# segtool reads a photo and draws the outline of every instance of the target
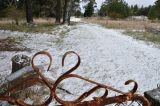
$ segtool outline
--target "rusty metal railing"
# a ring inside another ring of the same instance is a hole
[[[125,84],[125,85],[129,85],[130,83],[134,83],[134,85],[133,89],[129,92],[123,92],[107,85],[102,84],[83,77],[76,74],[73,74],[73,70],[74,71],[80,66],[81,60],[79,55],[73,51],[68,51],[70,52],[65,53],[62,59],[62,66],[64,66],[64,62],[67,55],[68,56],[70,54],[75,54],[78,58],[76,65],[62,75],[56,80],[54,84],[52,84],[44,77],[40,71],[40,70],[34,63],[34,58],[41,54],[49,57],[50,61],[47,71],[50,69],[52,63],[52,59],[51,55],[48,52],[42,51],[35,54],[32,59],[32,65],[33,69],[37,74],[38,75],[36,78],[30,79],[27,80],[7,90],[7,91],[0,95],[0,100],[5,101],[7,101],[12,104],[20,106],[32,106],[28,104],[27,104],[20,98],[16,99],[9,96],[10,91],[11,92],[15,92],[19,90],[24,88],[24,86],[31,86],[36,84],[37,83],[41,83],[45,85],[49,88],[50,92],[49,98],[43,103],[35,106],[48,106],[53,100],[57,101],[60,105],[61,106],[105,106],[111,104],[115,104],[115,106],[119,106],[120,104],[126,106],[125,101],[126,102],[131,101],[131,104],[127,105],[127,106],[131,106],[132,103],[135,102],[139,105],[137,106],[150,106],[150,104],[146,98],[136,93],[138,86],[138,85],[135,81],[131,80],[126,81]],[[57,96],[56,89],[57,91],[58,85],[64,80],[69,78],[77,78],[86,81],[95,85],[95,87],[84,93],[75,100],[71,101],[65,101],[61,99]],[[105,91],[104,95],[100,97],[93,97],[93,100],[89,101],[84,101],[84,100],[98,89],[104,89]],[[108,97],[107,98],[108,92],[108,90],[112,91],[119,94],[118,96]]]

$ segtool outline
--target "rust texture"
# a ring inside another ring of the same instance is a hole
[[[73,54],[77,56],[78,60],[75,66],[70,69],[62,75],[56,80],[54,84],[52,84],[42,75],[41,71],[45,71],[44,70],[40,70],[34,63],[34,59],[39,55],[46,55],[50,60],[49,65],[47,70],[48,72],[50,68],[52,63],[52,59],[51,55],[48,52],[42,51],[35,54],[32,59],[32,65],[33,69],[38,75],[37,77],[32,79],[28,79],[22,83],[18,84],[12,88],[8,89],[7,91],[2,94],[0,94],[0,100],[5,101],[7,101],[12,104],[20,106],[32,106],[28,104],[27,104],[20,98],[16,99],[9,96],[11,95],[8,94],[16,92],[22,89],[23,88],[27,88],[27,87],[35,85],[36,83],[40,83],[44,84],[48,87],[50,91],[50,95],[49,98],[43,103],[35,106],[48,106],[53,100],[58,102],[60,105],[58,106],[105,106],[111,104],[115,104],[115,106],[117,106],[120,104],[125,105],[123,104],[129,101],[132,103],[127,106],[130,106],[133,102],[137,102],[138,106],[151,106],[147,99],[144,97],[140,95],[136,94],[137,88],[138,90],[138,85],[135,81],[131,80],[126,81],[125,84],[125,85],[129,85],[130,83],[134,83],[134,87],[128,92],[124,92],[107,85],[102,84],[83,77],[76,74],[72,74],[73,72],[74,71],[80,66],[81,60],[79,55],[73,51],[68,51],[70,52],[65,53],[62,59],[62,66],[64,66],[64,62],[66,57],[70,54]],[[77,78],[83,80],[84,80],[95,85],[95,87],[84,93],[76,99],[73,101],[65,101],[61,99],[57,96],[56,89],[57,91],[58,85],[64,80],[69,78]],[[93,100],[89,101],[84,101],[84,100],[98,89],[104,89],[105,91],[104,95],[100,97],[93,97]],[[118,96],[108,97],[108,90],[119,94]]]

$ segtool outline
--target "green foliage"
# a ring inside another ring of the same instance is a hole
[[[103,3],[100,9],[98,14],[100,15],[98,16],[108,16],[114,19],[119,18],[125,18],[129,16],[148,16],[156,14],[154,13],[155,9],[154,10],[152,6],[144,7],[143,6],[139,8],[138,5],[134,5],[128,6],[129,5],[125,2],[123,1],[125,0],[105,0],[107,1]],[[158,5],[158,2],[157,3]]]
[[[119,18],[125,18],[129,16],[129,8],[127,3],[122,0],[107,0],[106,5],[107,12],[108,16],[114,19]]]
[[[86,7],[85,9],[84,16],[85,17],[91,17],[94,13],[94,4],[91,0]]]
[[[14,20],[17,25],[19,24],[19,19],[24,18],[25,17],[25,13],[21,7],[22,7],[22,0],[19,0],[19,3],[18,1],[8,0],[0,0],[0,7],[1,5],[0,12],[0,18],[5,18],[3,17],[8,18],[12,18],[10,19]]]
[[[25,12],[22,10],[15,8],[17,7],[12,6],[10,7],[8,7],[4,9],[0,12],[2,15],[0,15],[0,17],[5,17],[10,18],[15,21],[15,22],[18,26],[19,22],[18,24],[19,19],[26,17],[25,16]]]
[[[142,5],[141,9],[140,7],[137,13],[138,16],[143,15],[143,16],[147,16],[151,7],[152,6],[144,7]]]
[[[136,5],[132,6],[134,5],[131,5],[130,8],[130,16],[143,16],[141,15],[146,16],[147,16],[151,7],[152,6],[144,7],[143,6],[140,8]]]
[[[81,11],[80,4],[80,0],[73,0],[71,10],[71,15],[74,15],[79,17],[80,15],[81,17]]]
[[[149,9],[148,18],[152,20],[156,19],[156,10],[155,6],[152,6],[150,10]]]
[[[134,5],[133,10],[133,15],[137,15],[138,11],[138,5]]]
[[[56,7],[57,3],[56,0],[32,0],[32,6],[33,16],[38,17],[55,17],[56,15]],[[8,11],[10,11],[10,9],[8,8],[14,7],[18,10],[25,11],[25,0],[0,0],[0,18],[3,17],[7,17],[8,15]],[[72,4],[72,9],[71,11],[72,15],[76,14],[77,16],[77,12],[79,15],[80,9],[80,4],[81,0],[71,0],[73,1]],[[62,10],[61,14],[63,15],[64,2],[66,0],[62,0]]]
[[[1,11],[5,8],[7,7],[7,1],[5,0],[0,0],[0,11]]]
[[[155,9],[156,13],[156,16],[159,20],[160,18],[160,0],[157,0],[155,3],[155,7],[156,11]]]
[[[151,20],[158,18],[156,19],[160,19],[160,0],[158,0],[154,3],[156,4],[152,6],[149,11],[148,15],[149,19],[153,19]]]
[[[83,16],[82,15],[82,14],[80,10],[76,11],[74,15],[77,17]]]
[[[102,4],[100,9],[98,13],[98,15],[103,17],[107,15],[107,8],[106,4]]]

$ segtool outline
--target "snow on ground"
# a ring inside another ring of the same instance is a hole
[[[137,41],[127,36],[122,34],[122,32],[118,30],[108,29],[102,27],[98,25],[88,24],[80,24],[69,27],[70,31],[68,33],[64,33],[60,35],[45,34],[45,33],[41,34],[25,33],[5,31],[0,31],[0,38],[13,37],[17,38],[20,37],[22,38],[22,44],[28,48],[32,48],[30,52],[0,52],[0,66],[1,64],[0,75],[4,77],[8,75],[11,71],[11,60],[10,62],[11,57],[17,54],[26,54],[30,56],[39,51],[44,50],[48,51],[52,54],[53,58],[53,64],[49,74],[46,73],[46,76],[52,77],[53,79],[57,79],[61,74],[65,72],[76,63],[76,56],[68,56],[65,61],[65,65],[62,69],[61,64],[61,60],[64,53],[70,50],[77,52],[80,56],[82,61],[80,66],[74,73],[78,74],[101,83],[111,86],[120,90],[125,91],[123,92],[130,90],[130,87],[124,85],[124,82],[130,79],[136,80],[139,85],[138,92],[139,93],[143,94],[144,91],[150,90],[157,87],[160,80],[160,49],[152,47],[152,46],[145,43],[141,41]],[[63,99],[68,100],[73,100],[73,97],[77,97],[87,90],[95,85],[77,79],[73,80],[74,79],[68,79],[62,82],[62,87],[72,92],[75,95],[60,95]],[[41,64],[48,59],[40,57],[43,62],[38,62]],[[93,95],[98,95],[104,92],[98,91]]]
[[[76,22],[81,22],[81,18],[71,17],[71,21]]]

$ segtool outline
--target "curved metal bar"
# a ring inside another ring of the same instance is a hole
[[[23,86],[23,89],[38,83],[38,82],[44,84],[43,80],[38,78],[33,78],[35,79],[29,79],[15,86],[8,90],[3,94],[0,94],[5,96],[2,98],[8,98],[5,100],[0,97],[0,101],[1,100],[7,101],[15,105],[26,106],[32,106],[30,105],[25,103],[25,102],[20,99],[15,99],[5,95],[8,93],[13,93],[20,90],[20,88],[21,90]],[[43,103],[39,105],[35,105],[38,106],[45,106],[49,104],[52,100],[52,96],[50,93],[50,97]]]
[[[32,66],[34,71],[38,74],[40,78],[37,77],[32,79],[28,79],[22,83],[21,83],[10,89],[5,93],[1,95],[0,96],[0,100],[8,101],[9,102],[15,105],[24,106],[31,106],[31,105],[24,103],[24,101],[20,99],[15,99],[8,96],[7,95],[8,92],[14,92],[20,89],[21,89],[21,87],[27,86],[26,83],[29,86],[36,84],[38,82],[45,84],[49,89],[50,91],[50,97],[43,103],[35,106],[46,106],[50,104],[53,99],[54,99],[63,106],[104,106],[109,104],[118,103],[122,103],[128,101],[134,101],[138,100],[142,102],[143,106],[150,106],[150,105],[146,98],[142,96],[135,94],[136,90],[137,92],[138,84],[133,80],[129,80],[125,82],[125,85],[129,85],[130,83],[134,83],[134,86],[132,90],[126,93],[109,86],[93,81],[83,77],[76,74],[70,74],[74,71],[80,66],[81,60],[79,55],[73,51],[66,52],[63,57],[62,60],[62,66],[64,66],[64,62],[66,57],[70,54],[74,54],[77,56],[78,60],[74,67],[73,67],[66,72],[58,78],[54,84],[55,85],[50,84],[50,82],[44,77],[40,71],[40,70],[34,63],[34,59],[39,55],[46,55],[50,60],[47,71],[50,69],[52,63],[52,59],[51,55],[48,52],[42,51],[35,54],[32,59]],[[68,78],[74,78],[72,77],[76,78],[89,82],[96,85],[96,86],[91,89],[87,92],[83,93],[78,99],[71,101],[64,101],[58,97],[56,93],[56,89],[57,89],[59,84],[64,80]],[[103,96],[99,97],[94,97],[93,100],[89,101],[86,101],[82,102],[82,101],[97,90],[102,88],[105,89],[105,92]],[[112,97],[107,97],[108,93],[108,89],[109,90],[122,94],[121,95]]]
[[[1,94],[0,99],[0,100],[4,101],[8,101],[10,103],[15,105],[19,105],[17,102],[17,100],[8,96],[2,96]]]
[[[43,83],[44,82],[40,79],[38,78],[34,78],[32,79],[28,79],[23,82],[20,83],[9,89],[0,95],[7,95],[8,93],[12,94],[13,93],[21,90],[31,86],[39,82],[39,83]]]
[[[133,89],[129,93],[125,93],[121,91],[111,87],[101,84],[83,77],[75,74],[70,74],[79,67],[80,63],[81,60],[79,55],[73,51],[68,51],[70,52],[66,52],[63,57],[62,60],[62,66],[64,66],[64,61],[67,55],[71,54],[71,53],[76,55],[78,57],[78,61],[76,65],[68,71],[58,78],[54,85],[53,89],[52,90],[52,91],[54,95],[53,95],[57,101],[63,105],[67,105],[69,104],[71,105],[76,104],[82,101],[83,100],[95,91],[96,89],[101,88],[105,88],[106,90],[108,89],[114,91],[118,93],[127,95],[129,97],[135,93],[138,87],[138,85],[135,81],[131,80],[127,81],[125,84],[127,85],[133,82],[134,82],[135,85]],[[56,92],[56,89],[59,83],[68,78],[69,78],[73,77],[81,79],[96,85],[98,85],[90,90],[90,91],[83,94],[77,99],[73,101],[65,101],[59,98],[55,92]]]
[[[148,100],[144,97],[140,95],[136,94],[134,94],[131,98],[131,100],[133,100],[137,101],[138,100],[142,102],[143,104],[143,106],[151,106],[151,105]]]
[[[36,53],[33,57],[31,62],[32,64],[33,69],[42,79],[47,86],[51,89],[52,89],[52,87],[49,82],[41,73],[38,67],[36,65],[35,67],[34,60],[38,55],[45,55],[49,57],[50,61],[47,71],[50,69],[52,62],[52,57],[49,53],[44,51],[39,51],[41,52]]]
[[[69,51],[65,53],[62,59],[62,66],[64,66],[64,61],[67,55],[71,54],[75,54],[77,56],[78,60],[78,61],[74,67],[70,69],[68,70],[70,71],[68,71],[61,76],[63,76],[67,75],[73,72],[74,71],[80,66],[81,60],[80,56],[75,52],[73,51]]]
[[[81,60],[79,55],[73,51],[69,51],[65,53],[62,59],[62,66],[64,66],[64,61],[67,55],[73,53],[71,54],[75,54],[78,58],[78,61],[75,66],[70,69],[68,70],[70,71],[68,71],[59,77],[56,81],[52,90],[53,97],[57,100],[56,101],[63,105],[72,104],[76,104],[74,103],[78,100],[72,101],[64,101],[59,98],[56,93],[56,89],[57,89],[59,83],[64,79],[65,79],[65,77],[71,73],[79,67],[80,65]]]
[[[50,90],[50,97],[42,104],[38,106],[44,106],[49,105],[49,102],[50,104],[53,98],[52,95],[53,92],[52,91],[53,86],[52,88],[52,86],[49,82],[41,73],[38,67],[36,65],[35,67],[34,61],[35,57],[39,55],[46,55],[48,58],[49,56],[50,62],[47,70],[48,72],[52,64],[52,57],[49,53],[44,51],[41,51],[37,53],[33,56],[32,60],[31,64],[32,62],[32,66],[35,72],[37,72],[37,73],[45,84],[46,84],[46,87],[47,85]]]
[[[133,80],[129,80],[125,82],[125,85],[129,85],[130,83],[134,83],[134,87],[133,88],[129,93],[133,93],[132,94],[136,93],[137,89],[138,89],[138,85],[137,82],[136,82]]]
[[[7,92],[2,95],[4,95],[8,93],[9,92],[14,92],[20,89],[22,89],[20,88],[25,86],[23,85],[27,86],[31,86],[37,83],[38,82],[45,84],[50,90],[50,97],[43,103],[39,105],[35,105],[38,106],[44,106],[49,105],[49,104],[52,100],[53,99],[51,89],[52,91],[52,87],[48,80],[41,74],[39,69],[38,67],[34,65],[34,60],[36,56],[41,55],[39,54],[45,55],[49,57],[50,61],[47,71],[50,69],[52,62],[52,58],[51,56],[48,52],[42,51],[37,53],[33,56],[32,60],[32,64],[33,70],[43,79],[39,79],[38,77],[33,79],[29,79],[17,85],[6,91]],[[6,96],[5,96],[1,98],[0,96],[0,100],[5,100],[15,105],[24,106],[30,106],[30,105],[25,103],[25,102],[20,99],[16,99]]]
[[[143,106],[151,106],[147,99],[142,96],[135,94],[131,97],[133,98],[128,98],[128,96],[126,95],[122,95],[111,97],[105,98],[101,98],[97,100],[87,101],[82,102],[76,105],[72,105],[75,106],[105,106],[110,104],[119,103],[126,102],[127,101],[140,100],[141,101]]]
[[[126,93],[111,87],[97,82],[95,81],[93,81],[83,77],[76,74],[70,74],[66,76],[65,77],[63,80],[67,78],[69,78],[73,77],[81,79],[91,83],[97,85],[101,86],[103,88],[114,91],[121,94],[126,94]]]

